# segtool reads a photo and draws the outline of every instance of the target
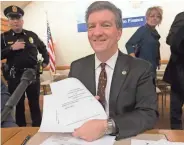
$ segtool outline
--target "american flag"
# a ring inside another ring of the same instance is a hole
[[[56,62],[55,59],[54,44],[52,39],[49,23],[47,19],[47,52],[48,50],[50,61],[49,59],[50,63],[50,68],[51,72],[55,73],[56,71],[56,67],[55,66]]]

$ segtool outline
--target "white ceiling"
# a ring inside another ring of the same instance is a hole
[[[3,13],[4,9],[9,6],[11,5],[15,5],[23,9],[32,1],[1,1],[1,12]],[[3,16],[4,16],[5,15],[3,15]]]

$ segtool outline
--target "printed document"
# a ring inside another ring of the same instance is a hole
[[[107,116],[104,109],[97,99],[93,96],[90,92],[78,79],[72,78],[67,78],[67,79],[52,83],[51,86],[52,95],[48,95],[44,96],[43,105],[43,113],[42,122],[40,127],[39,132],[73,132],[74,130],[75,129],[79,127],[86,122],[93,119],[107,119]]]
[[[75,138],[70,135],[64,134],[66,135],[54,135],[45,140],[42,144],[39,145],[113,145],[115,141],[115,137],[113,136],[105,136],[102,138],[92,142],[88,142],[77,138]]]
[[[132,139],[131,141],[131,145],[184,145],[184,143],[180,142],[171,142],[165,139],[162,139],[157,141],[143,140]]]

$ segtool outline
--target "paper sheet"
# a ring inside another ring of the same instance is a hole
[[[113,145],[115,141],[115,137],[113,136],[105,136],[102,138],[92,142],[88,142],[77,138],[75,138],[68,134],[69,135],[65,134],[63,135],[54,135],[50,137],[41,144],[42,145]]]
[[[80,81],[74,78],[69,78],[52,84],[51,86],[52,90],[52,95],[50,95],[44,96],[43,107],[43,113],[42,122],[40,127],[39,132],[73,132],[75,128],[77,128],[81,126],[81,125],[89,120],[94,119],[107,119],[107,116],[102,106],[99,102],[85,87]]]
[[[131,141],[131,145],[184,145],[184,143],[178,142],[171,142],[164,139],[163,139],[156,141],[146,140],[142,140],[132,139]]]

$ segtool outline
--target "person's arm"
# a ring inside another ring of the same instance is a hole
[[[68,73],[68,78],[73,77],[73,72],[72,74],[73,70],[72,72],[73,68],[73,63],[72,61],[70,68],[69,75]]]
[[[160,69],[161,64],[160,60],[161,61],[160,48],[160,43],[159,43],[157,55],[157,58],[156,58],[158,70]]]
[[[139,79],[137,85],[135,110],[131,112],[127,113],[123,115],[119,115],[112,118],[115,122],[116,126],[116,128],[118,128],[117,140],[128,137],[137,135],[138,134],[149,129],[152,129],[156,123],[158,117],[157,106],[157,98],[156,94],[155,87],[153,84],[153,79],[151,71],[151,64],[149,64],[145,71]]]
[[[180,28],[179,29],[178,31],[173,38],[173,43],[171,47],[171,52],[179,56],[182,56],[183,58],[184,52],[184,48],[183,44],[184,38],[184,26]]]
[[[166,43],[171,46],[174,41],[173,40],[174,36],[180,27],[184,24],[183,22],[184,18],[183,20],[184,14],[184,12],[182,12],[178,14],[177,13],[176,17],[175,17],[173,22],[171,26],[167,37],[166,38]]]
[[[128,41],[125,46],[127,50],[127,53],[132,56],[135,57],[135,50],[134,46],[138,44],[140,42],[142,38],[142,36],[145,30],[144,29],[146,28],[143,27],[138,28],[137,30]]]
[[[37,48],[39,52],[40,53],[41,53],[44,60],[43,61],[43,67],[46,67],[49,63],[49,56],[48,52],[46,48],[46,46],[42,40],[36,35],[37,39]]]
[[[4,107],[10,96],[10,95],[7,88],[3,82],[1,80],[1,112],[4,108]],[[3,128],[8,127],[17,127],[17,125],[13,119],[14,118],[10,115],[12,114],[10,113],[5,121],[1,123],[1,127]]]
[[[15,127],[19,127],[18,126],[13,119],[13,116],[12,118],[11,114],[7,117],[6,121],[5,121],[1,124],[1,128]]]

